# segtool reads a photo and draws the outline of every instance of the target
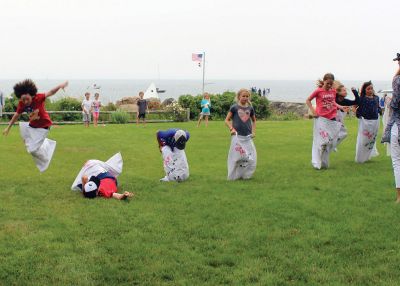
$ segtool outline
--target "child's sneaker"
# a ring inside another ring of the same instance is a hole
[[[169,180],[167,176],[164,177],[159,180],[162,182],[168,182]]]

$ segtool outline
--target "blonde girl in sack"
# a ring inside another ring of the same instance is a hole
[[[256,118],[254,109],[251,104],[250,100],[251,94],[247,89],[240,89],[236,97],[236,103],[232,105],[226,117],[225,122],[226,125],[229,129],[232,136],[230,149],[228,157],[228,180],[247,179],[251,178],[256,168],[257,155],[253,140],[256,133]]]

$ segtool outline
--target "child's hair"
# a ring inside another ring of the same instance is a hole
[[[321,81],[321,79],[318,79],[316,83],[317,87],[322,87],[324,85],[324,81],[329,80],[333,80],[334,82],[335,78],[334,75],[331,73],[326,73]]]
[[[37,94],[37,88],[34,82],[30,79],[26,79],[14,85],[13,90],[14,88],[14,93],[17,98],[20,99],[22,95],[27,94],[28,94],[33,97]]]
[[[361,97],[366,96],[366,89],[367,87],[372,85],[372,82],[370,81],[366,82],[364,82],[361,88],[361,92],[360,95]]]
[[[243,88],[239,90],[236,95],[235,100],[238,103],[240,99],[241,94],[244,93],[248,93],[249,97],[249,101],[248,99],[249,105],[252,105],[250,100],[251,96],[251,94],[249,90],[244,88]]]
[[[90,95],[89,91],[88,93],[87,91],[85,94],[85,98],[87,95]]]
[[[95,93],[94,97],[95,95],[95,97],[99,97],[99,93]]]
[[[207,97],[206,96],[210,97],[209,93],[206,92],[203,94],[203,98]]]
[[[333,84],[333,88],[336,89],[337,94],[338,93],[344,88],[346,87],[339,81],[337,81],[335,80]]]
[[[142,95],[144,95],[144,93],[145,92],[141,91],[139,92],[139,96]]]

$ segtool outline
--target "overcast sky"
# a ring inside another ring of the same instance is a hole
[[[11,79],[28,77],[65,79],[108,78],[141,79],[158,78],[158,69],[162,79],[192,79],[201,77],[201,70],[191,60],[191,52],[206,52],[206,74],[209,79],[314,79],[321,76],[326,72],[332,72],[340,79],[390,80],[394,73],[395,65],[391,60],[400,49],[399,22],[400,0],[340,0],[332,1],[310,0],[253,0],[241,1],[215,0],[211,1],[173,0],[116,1],[106,0],[0,0],[0,79]]]

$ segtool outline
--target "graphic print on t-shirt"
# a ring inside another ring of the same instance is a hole
[[[39,120],[40,118],[39,113],[39,109],[36,109],[29,114],[29,119],[30,121]]]
[[[239,108],[238,111],[239,118],[243,121],[241,122],[245,122],[244,123],[248,121],[250,117],[250,111],[248,110],[243,110]]]
[[[327,111],[332,110],[330,109],[334,108],[334,96],[331,94],[327,93],[322,95],[322,103],[323,109],[325,109]]]
[[[31,105],[24,107],[24,111],[28,114],[29,118],[29,121],[39,120],[40,118],[39,113],[39,109],[33,109],[35,108]]]

